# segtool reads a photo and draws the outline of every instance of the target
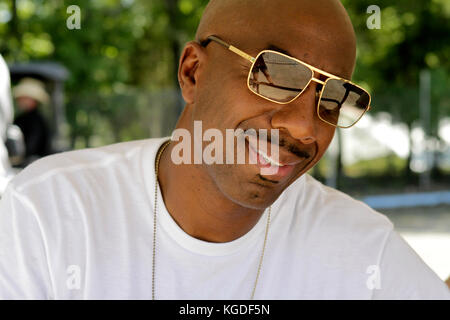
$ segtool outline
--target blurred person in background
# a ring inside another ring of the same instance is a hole
[[[22,130],[24,137],[26,149],[25,160],[25,166],[38,158],[51,154],[50,141],[50,135],[48,126],[46,120],[39,109],[43,105],[49,103],[49,96],[45,90],[45,86],[41,81],[31,78],[23,78],[13,90],[13,94],[17,107],[21,111],[13,122]]]

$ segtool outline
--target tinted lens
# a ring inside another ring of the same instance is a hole
[[[367,109],[370,102],[370,96],[366,91],[350,83],[336,79],[329,79],[326,83],[322,95],[319,107],[319,116],[321,119],[340,127],[349,127],[356,123],[360,119]]]
[[[305,87],[309,82],[312,77],[312,70],[300,63],[284,55],[269,51],[263,51],[257,58],[252,68],[248,81],[249,88],[255,93],[275,101],[285,103],[290,101],[296,97]]]

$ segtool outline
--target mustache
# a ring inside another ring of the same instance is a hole
[[[291,143],[288,143],[284,138],[280,138],[279,143],[279,147],[286,147],[287,151],[290,152],[299,157],[309,158],[311,156],[309,152],[299,149],[297,146]]]
[[[298,146],[294,144],[289,142],[286,138],[278,136],[278,143],[273,142],[272,139],[272,134],[268,132],[267,136],[266,137],[268,142],[274,145],[278,145],[278,147],[283,148],[287,151],[301,158],[310,158],[311,154],[308,152],[299,148]],[[251,130],[247,130],[245,133],[246,135],[250,135],[254,136],[260,140],[259,133],[259,131],[255,129]]]

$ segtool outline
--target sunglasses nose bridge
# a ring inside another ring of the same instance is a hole
[[[301,94],[297,95],[294,99],[289,102],[290,103],[296,100],[301,96],[303,95],[305,91],[307,91],[310,86],[314,83],[316,83],[315,90],[313,91],[316,91],[316,95],[318,96],[317,84],[319,84],[321,89],[325,85],[325,81],[318,79],[319,73],[316,72],[312,69],[308,67],[311,71],[311,78],[300,93]]]
[[[316,84],[311,81],[295,99],[284,105],[284,107],[277,110],[272,116],[272,126],[275,128],[286,129],[292,137],[299,140],[305,144],[313,143],[316,139],[317,129],[316,130],[317,124],[316,108],[317,98],[316,91],[317,89]]]
[[[323,81],[319,79],[314,76],[311,78],[311,81],[313,81],[317,83],[323,85],[321,86],[325,85],[325,81]]]
[[[322,86],[320,87],[323,87],[324,82],[312,76],[310,80],[308,82],[303,89],[295,98],[288,102],[288,104],[290,104],[296,101],[300,98],[305,95],[305,93],[312,90],[315,94],[315,98],[316,98],[315,102],[317,103],[318,94],[319,94],[318,88],[317,86],[318,84]]]

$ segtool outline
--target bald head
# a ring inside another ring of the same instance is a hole
[[[214,34],[235,45],[256,53],[267,44],[273,44],[288,51],[298,58],[318,67],[329,68],[325,71],[349,78],[353,70],[356,53],[356,41],[352,24],[345,9],[338,0],[211,0],[206,8],[196,33],[196,40],[203,40],[208,36]],[[329,61],[337,55],[342,57],[341,61]],[[314,56],[317,52],[321,52],[322,59]]]

